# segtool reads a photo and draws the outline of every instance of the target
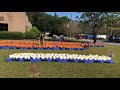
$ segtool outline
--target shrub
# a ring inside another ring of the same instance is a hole
[[[30,32],[25,32],[25,39],[35,39],[36,37],[35,33],[33,32],[32,32],[28,31]]]
[[[1,32],[0,33],[0,39],[7,39],[20,40],[25,38],[24,33],[20,32],[13,32],[3,31]]]
[[[36,27],[32,27],[32,30],[31,28],[30,32],[34,32],[36,36],[38,36],[40,32]]]

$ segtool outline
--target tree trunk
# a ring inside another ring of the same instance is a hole
[[[44,43],[44,37],[43,39],[43,45]]]
[[[42,34],[40,34],[39,39],[39,44],[42,45],[44,44],[44,35]]]
[[[94,45],[96,42],[96,33],[94,33],[93,35]]]
[[[113,35],[113,33],[111,27],[110,28],[110,34]]]
[[[113,35],[113,31],[111,29],[111,35]]]
[[[40,39],[40,35],[39,38],[39,45],[41,45]]]
[[[42,46],[44,43],[44,37],[41,41]]]
[[[97,31],[98,29],[94,27],[92,28],[93,32],[93,36],[94,44],[96,43],[96,37]]]
[[[95,32],[95,28],[93,28],[93,36],[94,44],[96,43],[96,39],[97,29]]]

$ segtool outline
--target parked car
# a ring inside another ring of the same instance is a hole
[[[85,39],[93,39],[93,35],[87,35],[86,34]]]
[[[117,42],[120,42],[120,36],[117,37]]]
[[[107,36],[105,35],[98,35],[95,37],[99,40],[103,40],[106,39]]]
[[[107,39],[110,41],[117,41],[118,36],[111,36]]]
[[[83,36],[81,35],[79,36],[77,36],[76,39],[83,39]]]

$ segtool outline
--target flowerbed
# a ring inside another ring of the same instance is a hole
[[[9,58],[7,58],[8,63],[9,62],[17,60],[20,62],[28,61],[35,62],[47,61],[48,62],[56,61],[61,62],[79,62],[92,63],[96,62],[103,63],[107,62],[111,64],[114,64],[114,61],[110,58],[112,57],[105,56],[91,55],[86,55],[72,54],[67,54],[61,53],[63,54],[51,53],[44,54],[42,53],[17,53],[9,55]]]
[[[49,49],[54,50],[85,50],[86,47],[94,47],[92,46],[97,47],[104,47],[104,45],[100,44],[85,44],[77,42],[59,42],[49,41],[45,41],[44,45],[39,45],[39,42],[37,41],[31,41],[25,40],[27,41],[21,40],[1,40],[0,43],[0,48],[5,49],[30,49],[34,50],[32,49],[45,50],[43,49],[51,50]]]
[[[90,47],[104,47],[104,45],[102,44],[84,44],[85,46]]]

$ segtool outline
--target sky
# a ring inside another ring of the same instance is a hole
[[[72,15],[72,20],[77,20],[76,17],[76,16],[80,16],[81,14],[77,12],[56,12],[56,13],[59,17],[66,16],[71,19],[71,13]],[[46,13],[51,15],[54,16],[55,12],[46,12]]]

